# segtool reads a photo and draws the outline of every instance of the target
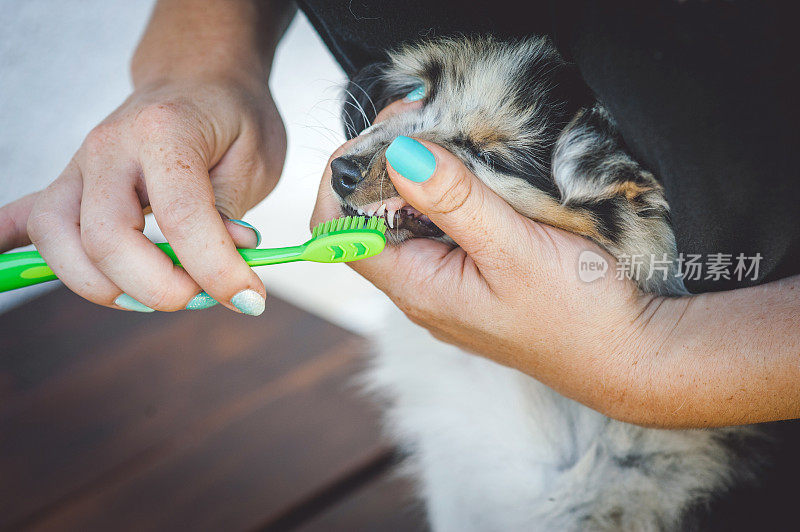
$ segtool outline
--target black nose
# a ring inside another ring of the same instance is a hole
[[[332,178],[332,188],[343,198],[354,192],[359,182],[363,179],[360,168],[356,162],[346,157],[338,157],[331,162]]]

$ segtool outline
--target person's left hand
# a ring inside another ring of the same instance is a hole
[[[411,320],[423,326],[438,338],[527,373],[560,392],[591,407],[606,412],[627,393],[644,384],[630,376],[641,325],[658,299],[641,293],[632,281],[615,276],[615,259],[593,243],[581,237],[523,217],[472,174],[458,158],[439,146],[422,140],[417,149],[428,150],[436,157],[435,171],[422,183],[417,175],[411,181],[394,170],[391,154],[388,158],[388,175],[401,196],[453,239],[459,248],[428,239],[413,239],[396,246],[388,246],[381,255],[349,264],[358,272],[386,293]],[[321,186],[312,225],[342,215],[330,186],[330,168],[328,164]],[[609,265],[605,276],[587,284],[578,278],[578,262],[581,251],[590,250],[604,257]]]

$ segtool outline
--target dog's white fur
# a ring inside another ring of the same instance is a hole
[[[686,509],[729,485],[748,465],[733,463],[722,438],[744,430],[663,430],[644,428],[616,421],[565,397],[524,374],[440,342],[397,312],[384,332],[377,337],[378,349],[365,380],[369,389],[384,399],[386,429],[406,455],[406,472],[417,480],[434,531],[600,530],[657,530],[677,528]]]

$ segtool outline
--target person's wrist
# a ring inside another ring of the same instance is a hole
[[[270,73],[270,63],[256,53],[240,54],[232,53],[227,55],[219,53],[201,54],[169,54],[155,58],[137,52],[131,63],[131,77],[135,89],[146,86],[187,83],[220,82],[234,83],[246,87],[265,87]]]
[[[268,90],[267,76],[251,72],[241,72],[231,69],[219,70],[199,69],[191,71],[178,70],[169,72],[155,71],[133,76],[133,86],[135,91],[153,90],[168,86],[174,86],[195,87],[209,85],[237,87],[253,94],[262,94]]]
[[[634,349],[642,356],[653,356],[657,354],[661,357],[670,356],[675,338],[675,332],[694,296],[676,297],[657,296],[650,294],[641,294],[629,311],[630,323],[627,333],[629,340],[623,348],[629,350]]]
[[[610,276],[596,282],[587,284],[581,283],[577,299],[572,302],[575,307],[584,309],[583,320],[579,327],[581,331],[574,331],[573,335],[583,338],[582,346],[587,353],[594,353],[601,349],[614,355],[614,360],[623,360],[628,358],[631,345],[641,341],[646,328],[647,321],[643,318],[649,310],[659,307],[658,296],[642,292],[634,282],[629,279]]]
[[[644,293],[631,280],[612,277],[599,282],[581,286],[580,297],[573,302],[574,307],[584,310],[564,320],[573,326],[565,329],[565,335],[572,343],[575,355],[573,364],[579,364],[578,373],[583,375],[572,383],[575,388],[566,393],[580,402],[613,418],[627,415],[631,402],[635,402],[648,385],[647,359],[645,355],[652,331],[648,324],[648,318],[663,303],[658,296]]]
[[[653,295],[639,292],[631,301],[625,312],[625,319],[619,320],[617,331],[605,346],[611,356],[604,357],[608,364],[604,378],[603,396],[598,409],[607,416],[626,422],[648,426],[659,424],[655,413],[663,411],[663,404],[669,403],[673,381],[664,372],[664,368],[675,368],[674,357],[679,356],[676,349],[676,332],[688,306],[691,302],[691,296],[677,298]]]

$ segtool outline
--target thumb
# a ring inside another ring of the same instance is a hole
[[[39,193],[35,192],[27,195],[15,201],[0,208],[0,252],[2,252],[27,245],[31,243],[27,230],[27,224],[30,213]]]
[[[494,265],[509,258],[509,250],[519,249],[520,239],[527,221],[468,169],[460,159],[436,144],[401,136],[393,141],[386,151],[387,169],[390,179],[401,196],[416,209],[427,216],[475,260],[478,265]]]
[[[255,227],[242,219],[247,210],[262,198],[253,199],[253,194],[249,189],[253,189],[252,182],[258,179],[257,174],[254,178],[252,172],[242,171],[233,174],[223,173],[216,169],[211,173],[211,179],[214,195],[215,206],[223,221],[237,248],[254,248],[259,246],[262,240],[260,231]]]
[[[230,218],[222,212],[219,212],[222,218],[228,232],[231,236],[237,248],[256,248],[261,244],[262,238],[260,231],[253,225],[241,219],[236,219]]]

